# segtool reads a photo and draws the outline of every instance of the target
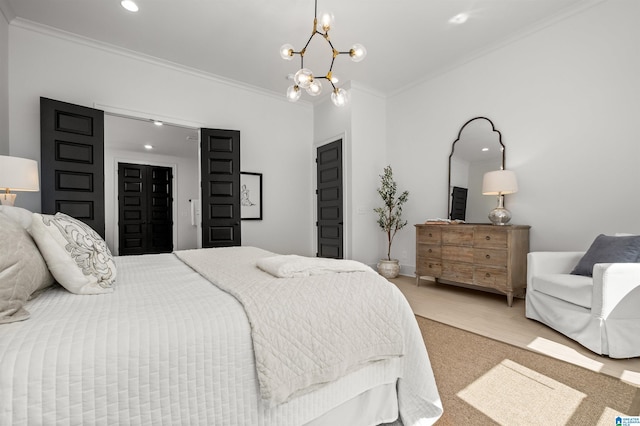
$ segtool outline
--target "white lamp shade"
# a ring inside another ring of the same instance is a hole
[[[509,170],[498,170],[484,173],[482,193],[484,195],[501,195],[514,193],[518,191],[518,187],[516,177],[514,172]]]
[[[34,160],[17,157],[5,156],[0,156],[0,191],[39,191],[38,163]]]

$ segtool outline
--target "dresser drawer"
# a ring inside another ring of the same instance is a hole
[[[480,265],[497,266],[506,267],[507,263],[508,254],[506,249],[498,249],[478,248],[474,248],[474,263]]]
[[[417,269],[418,275],[426,275],[438,278],[442,273],[442,267],[441,262],[427,259],[420,259],[417,265]]]
[[[474,268],[472,264],[464,263],[448,262],[442,261],[442,271],[441,278],[452,281],[469,284],[473,284]]]
[[[449,225],[444,229],[442,231],[442,244],[447,245],[453,245],[472,246],[474,239],[474,231],[473,227],[469,227],[454,225]]]
[[[479,286],[488,287],[503,291],[507,290],[507,273],[506,268],[497,268],[477,266],[474,271],[474,283]]]
[[[506,229],[502,229],[487,227],[478,228],[474,234],[474,241],[473,243],[475,247],[500,248],[507,248],[508,231]]]
[[[438,261],[441,257],[441,245],[417,244],[417,255],[419,258],[438,259]]]
[[[442,259],[450,261],[457,262],[473,263],[474,259],[474,251],[473,247],[467,246],[452,246],[442,245]]]
[[[441,239],[441,226],[421,226],[417,227],[417,244],[425,244],[440,245],[442,240]]]

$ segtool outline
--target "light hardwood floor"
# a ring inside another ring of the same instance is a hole
[[[512,307],[507,307],[506,296],[482,291],[421,280],[418,287],[414,277],[401,276],[391,280],[405,295],[415,314],[517,346],[531,350],[593,370],[613,376],[633,385],[640,387],[640,358],[624,359],[613,359],[597,355],[565,336],[538,322],[525,317],[525,299],[515,299]]]

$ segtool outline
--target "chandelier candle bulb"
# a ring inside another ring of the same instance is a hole
[[[291,102],[295,102],[300,98],[301,94],[301,92],[298,86],[290,86],[287,90],[287,99]]]
[[[326,32],[330,31],[332,24],[333,26],[334,19],[333,15],[329,13],[323,13],[321,17],[320,21],[322,29]]]
[[[280,50],[280,54],[282,58],[289,61],[293,59],[294,50],[292,45],[288,44],[284,44],[281,48]]]

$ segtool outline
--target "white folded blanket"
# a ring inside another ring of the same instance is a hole
[[[372,268],[362,263],[353,260],[318,258],[307,257],[295,255],[278,255],[269,257],[262,258],[257,261],[257,266],[264,271],[276,277],[283,278],[305,277],[313,275],[319,275],[332,273],[355,272],[373,272]]]

